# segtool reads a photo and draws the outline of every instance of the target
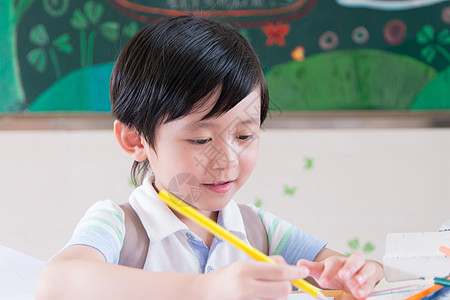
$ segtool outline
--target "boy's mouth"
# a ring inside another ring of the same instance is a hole
[[[206,185],[210,185],[215,186],[224,185],[232,181],[222,181],[224,182],[219,182],[215,183],[205,184]]]
[[[224,193],[228,192],[231,188],[233,181],[221,181],[223,182],[218,182],[214,183],[204,184],[205,187],[212,191],[216,193]]]

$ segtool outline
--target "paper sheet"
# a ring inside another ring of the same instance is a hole
[[[0,299],[17,300],[30,300],[34,299],[34,286],[39,274],[44,266],[45,262],[19,252],[0,245]]]
[[[368,298],[368,300],[403,300],[408,297],[413,295],[433,285],[435,283],[431,280],[413,280],[397,282],[389,282],[382,280]],[[445,288],[440,291],[433,300],[450,300],[450,288]],[[298,293],[296,294],[292,294],[289,296],[289,300],[309,300],[316,299],[305,293]]]
[[[388,282],[383,280],[375,289],[368,299],[373,300],[402,300],[417,293],[435,284],[432,280],[413,280],[394,282]]]

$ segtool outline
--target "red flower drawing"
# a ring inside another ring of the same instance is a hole
[[[290,25],[286,24],[281,24],[283,23],[279,22],[276,24],[270,23],[265,26],[262,27],[262,31],[266,34],[267,38],[266,43],[267,46],[271,46],[274,44],[276,44],[281,47],[285,46],[285,38],[288,34],[290,30]]]

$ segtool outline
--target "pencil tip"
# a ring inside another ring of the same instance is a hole
[[[320,292],[318,292],[317,297],[319,299],[323,300],[327,300],[327,298]]]

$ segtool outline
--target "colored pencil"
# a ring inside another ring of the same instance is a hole
[[[404,300],[418,300],[422,299],[428,295],[432,293],[437,291],[443,287],[442,285],[436,284],[422,291],[407,298]]]
[[[434,279],[434,283],[440,285],[448,287],[450,287],[450,280],[448,278],[444,278],[436,277]]]
[[[440,246],[439,248],[439,252],[440,251],[445,254],[445,255],[450,256],[450,248],[449,248],[445,246]]]

